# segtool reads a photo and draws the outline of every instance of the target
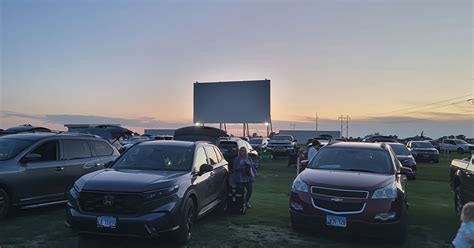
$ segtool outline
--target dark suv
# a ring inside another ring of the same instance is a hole
[[[192,225],[197,218],[201,217],[219,207],[225,207],[225,197],[227,192],[228,178],[228,165],[217,147],[207,142],[171,141],[146,141],[133,146],[128,150],[107,169],[88,174],[79,179],[70,191],[70,196],[67,208],[67,225],[74,231],[82,233],[145,237],[155,237],[166,233],[175,234],[178,241],[185,242],[191,238]]]
[[[399,241],[403,241],[406,229],[407,196],[406,189],[406,174],[411,173],[411,169],[401,166],[392,148],[388,145],[377,143],[363,143],[339,142],[323,147],[311,161],[307,168],[297,176],[293,183],[289,208],[292,226],[297,230],[301,229],[314,228],[347,233],[359,233],[365,235],[373,235],[379,237],[388,236]]]
[[[408,142],[407,146],[414,158],[418,161],[432,161],[436,163],[439,163],[439,153],[438,149],[436,149],[430,141],[412,141]]]
[[[114,160],[120,155],[107,141],[92,135],[61,133],[39,133],[12,134],[0,137],[0,218],[4,217],[11,207],[18,207],[27,208],[65,202],[67,198],[67,193],[77,179],[83,175],[104,168],[105,164]]]

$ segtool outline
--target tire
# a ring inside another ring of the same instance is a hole
[[[455,211],[458,216],[460,216],[463,205],[462,195],[461,194],[461,190],[460,186],[457,186],[454,191],[454,205]]]
[[[408,222],[407,213],[407,208],[405,204],[404,204],[400,221],[400,225],[399,228],[394,234],[391,239],[396,243],[399,244],[401,244],[405,243],[407,234],[407,229],[408,225],[407,220]]]
[[[293,220],[291,220],[291,226],[294,231],[299,232],[303,232],[305,230],[303,225]]]
[[[191,239],[192,235],[192,229],[195,219],[195,212],[196,214],[194,203],[192,199],[188,198],[185,205],[183,209],[182,218],[180,222],[180,227],[176,232],[175,237],[177,241],[181,244],[185,244]]]
[[[0,220],[5,218],[9,212],[10,206],[11,208],[11,203],[10,198],[8,194],[4,189],[0,188]]]
[[[463,153],[464,155],[464,149],[460,148],[458,148],[457,151],[457,153],[462,155]]]
[[[434,159],[434,163],[439,163],[439,158],[435,160]]]

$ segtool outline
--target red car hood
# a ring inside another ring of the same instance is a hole
[[[373,190],[378,189],[387,185],[395,180],[395,176],[393,175],[378,174],[372,173],[358,172],[346,171],[328,170],[306,169],[300,174],[300,178],[307,184],[310,186],[318,186],[323,187],[344,189],[363,190]]]

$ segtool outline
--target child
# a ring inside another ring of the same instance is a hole
[[[452,247],[459,248],[470,248],[474,247],[474,202],[469,202],[462,208],[461,215],[461,219],[462,223],[455,238],[452,242]]]

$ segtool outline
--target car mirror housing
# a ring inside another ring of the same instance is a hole
[[[28,154],[21,159],[21,162],[24,163],[32,162],[41,160],[42,156],[43,155],[35,153],[32,153]]]
[[[110,161],[104,164],[104,168],[111,168],[114,162],[115,161]]]
[[[408,167],[400,167],[400,171],[399,174],[404,175],[412,175],[413,173],[412,169]]]
[[[199,175],[202,175],[208,172],[209,172],[213,171],[213,166],[209,164],[205,164],[201,165],[199,172]]]

